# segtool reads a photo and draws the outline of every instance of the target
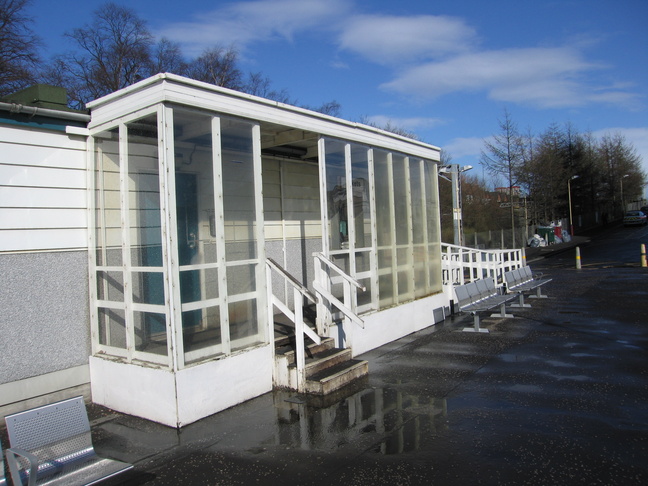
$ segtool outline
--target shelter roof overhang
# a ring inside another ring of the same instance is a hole
[[[360,123],[352,122],[320,113],[168,73],[160,73],[130,86],[88,103],[87,107],[91,110],[90,131],[113,123],[117,118],[149,107],[161,102],[180,105],[256,120],[267,126],[276,126],[277,130],[265,130],[262,142],[265,148],[287,146],[294,142],[320,136],[328,136],[396,151],[438,162],[440,158],[440,149],[432,145]]]

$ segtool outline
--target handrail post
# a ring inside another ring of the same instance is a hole
[[[355,299],[353,299],[351,287],[350,283],[346,280],[343,280],[344,303],[347,307],[351,309],[354,314],[356,313]],[[345,323],[346,331],[344,334],[346,339],[346,343],[340,343],[344,348],[348,348],[352,347],[352,340],[351,336],[352,332],[350,328],[350,319],[346,315],[344,319]]]
[[[303,311],[303,307],[300,303],[301,299],[301,294],[297,288],[293,288],[295,324],[296,352],[297,384],[298,392],[303,392],[306,380],[305,367],[305,352]]]

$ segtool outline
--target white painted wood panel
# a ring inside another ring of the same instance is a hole
[[[59,209],[3,208],[0,212],[0,229],[45,229],[68,228],[87,228],[87,212],[85,208],[71,209]]]
[[[48,167],[55,168],[85,170],[85,152],[82,150],[73,150],[66,148],[45,146],[29,145],[18,145],[5,142],[0,142],[0,155],[1,153],[0,164]]]
[[[85,170],[60,169],[55,168],[13,165],[4,165],[0,164],[0,186],[42,187],[57,188],[86,189],[86,174]]]
[[[87,249],[87,229],[43,229],[41,230],[0,230],[0,252],[23,251],[51,250],[72,249]]]
[[[61,132],[47,131],[31,128],[2,126],[0,129],[0,143],[18,144],[20,146],[30,146],[30,150],[34,147],[39,147],[58,148],[77,151],[84,152],[86,148],[86,141],[85,137],[75,136],[70,136]]]
[[[87,196],[85,188],[79,189],[43,188],[21,187],[6,187],[0,187],[0,210],[3,208],[20,207],[27,208],[87,208]]]
[[[26,128],[0,127],[0,251],[42,251],[87,248],[87,197],[86,138],[78,136],[72,136],[62,133]]]

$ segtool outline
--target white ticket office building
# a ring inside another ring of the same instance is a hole
[[[351,347],[356,355],[443,320],[449,302],[442,290],[437,173],[440,152],[436,147],[369,127],[172,75],[160,74],[88,104],[91,116],[64,119],[57,127],[14,119],[5,112],[0,119],[0,268],[2,275],[0,410],[23,409],[40,400],[86,392],[95,403],[172,426],[181,426],[272,390],[274,349],[266,260],[270,257],[310,289],[315,276],[313,253],[321,253],[367,289],[353,291],[354,306],[365,327],[342,321],[326,327],[340,346]],[[333,278],[325,284],[336,294],[343,290]],[[56,118],[55,110],[43,110],[33,116]]]

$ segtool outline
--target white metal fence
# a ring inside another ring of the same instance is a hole
[[[523,248],[508,250],[483,250],[458,246],[442,242],[442,273],[443,285],[462,285],[466,283],[485,278],[492,277],[499,286],[503,283],[503,273],[526,265],[525,254]]]

